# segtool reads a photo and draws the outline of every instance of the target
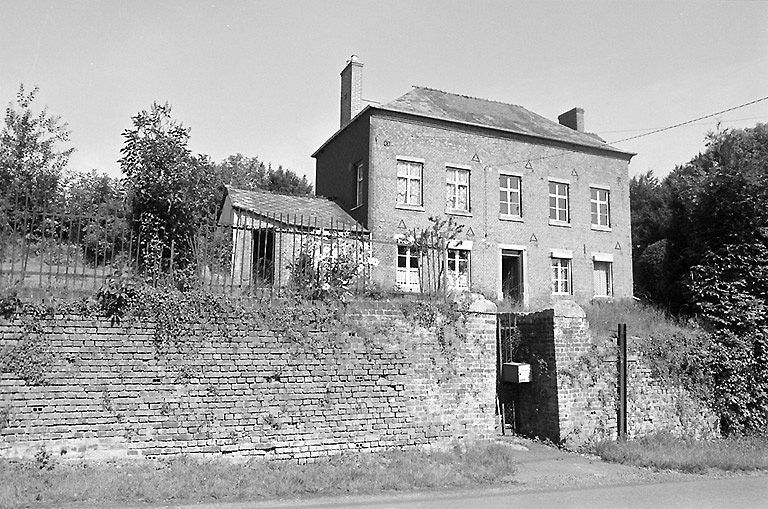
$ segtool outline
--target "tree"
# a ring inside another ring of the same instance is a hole
[[[257,157],[248,157],[238,153],[229,156],[220,163],[216,164],[216,171],[219,177],[224,184],[232,185],[237,188],[249,190],[262,189],[266,187],[268,172],[268,167]]]
[[[27,92],[21,83],[14,103],[10,103],[6,109],[3,129],[0,133],[0,198],[13,203],[18,200],[25,202],[26,206],[37,208],[45,208],[51,205],[58,196],[63,168],[67,166],[69,158],[74,149],[66,146],[69,140],[70,132],[67,125],[60,117],[49,114],[46,108],[35,114],[34,103],[38,90],[36,86],[31,92]]]
[[[667,226],[669,221],[669,196],[668,189],[654,175],[650,170],[646,173],[632,178],[630,182],[630,201],[633,249],[633,268],[635,287],[634,291],[635,295],[648,297],[655,300],[659,273],[658,243],[665,239]],[[653,244],[657,244],[652,253],[645,252]]]
[[[768,124],[758,124],[753,129],[721,130],[707,134],[706,150],[692,158],[687,164],[677,167],[660,183],[647,174],[632,181],[633,233],[636,249],[636,279],[654,301],[676,314],[695,316],[709,333],[706,356],[712,380],[712,403],[721,418],[721,428],[724,433],[764,433],[768,426]]]
[[[97,170],[89,172],[77,172],[66,175],[62,193],[64,206],[69,221],[64,220],[63,227],[69,240],[82,245],[87,260],[96,263],[109,261],[114,253],[118,253],[125,247],[124,243],[127,239],[128,227],[124,199],[124,189],[121,181]]]
[[[269,165],[267,175],[267,182],[264,188],[269,191],[282,194],[299,195],[307,195],[312,193],[312,185],[308,183],[306,176],[299,177],[293,171],[283,168],[281,164],[277,170],[273,170]]]
[[[696,313],[713,332],[716,343],[715,374],[716,399],[724,431],[728,433],[756,432],[764,434],[768,424],[768,124],[759,124],[752,129],[722,131],[710,134],[706,151],[691,161],[691,173],[696,177],[689,187],[690,204],[678,210],[686,216],[676,218],[676,224],[683,226],[675,232],[684,240],[675,242],[684,248],[677,253],[668,251],[667,259],[676,257],[678,273],[682,274],[678,284],[687,291],[682,295],[685,308]]]
[[[142,110],[132,118],[133,128],[123,132],[124,144],[119,162],[125,178],[127,198],[131,208],[133,230],[143,229],[148,242],[152,239],[155,243],[153,249],[161,245],[163,258],[169,258],[172,251],[176,266],[183,266],[192,261],[193,240],[196,229],[209,214],[212,199],[211,190],[215,187],[212,175],[213,166],[205,155],[194,157],[187,146],[190,131],[171,116],[171,105],[154,103],[150,110]],[[139,247],[147,254],[150,248],[149,243]]]
[[[633,249],[641,253],[647,246],[664,238],[666,226],[669,220],[668,201],[668,191],[651,170],[643,174],[633,177],[630,182],[630,196],[632,229]]]
[[[292,171],[284,168],[280,165],[275,171],[270,164],[266,165],[256,157],[249,157],[238,153],[229,156],[223,161],[215,166],[216,177],[221,185],[230,185],[237,188],[248,190],[261,189],[276,193],[294,195],[306,195],[311,194],[313,190],[305,176],[300,177]],[[220,191],[219,199],[223,197],[223,191]]]
[[[107,174],[94,169],[89,172],[73,172],[65,175],[62,181],[62,193],[67,212],[74,214],[90,213],[97,211],[101,214],[115,214],[123,208],[124,194],[124,186],[120,179],[111,177]]]
[[[667,229],[667,249],[664,272],[665,285],[669,292],[670,307],[673,311],[696,312],[695,299],[689,294],[691,269],[701,263],[709,253],[717,254],[726,246],[754,243],[759,237],[759,229],[768,224],[768,129],[765,124],[758,124],[754,129],[718,131],[707,135],[707,149],[685,165],[677,168],[665,180],[664,184],[669,190],[669,203],[670,217]]]

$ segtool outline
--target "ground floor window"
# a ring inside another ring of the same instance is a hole
[[[552,273],[553,293],[556,294],[570,294],[572,289],[571,278],[571,260],[564,258],[557,258],[553,257],[551,260]]]
[[[448,287],[454,289],[468,289],[470,280],[470,251],[465,249],[447,249],[447,265]]]
[[[397,263],[396,284],[400,290],[411,292],[418,292],[420,288],[419,281],[419,259],[417,251],[408,246],[397,246]]]
[[[612,263],[604,261],[594,261],[594,268],[593,272],[595,296],[607,297],[613,295],[612,278]]]

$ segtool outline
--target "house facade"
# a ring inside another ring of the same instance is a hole
[[[464,228],[448,247],[444,267],[452,287],[480,292],[493,299],[509,300],[531,308],[564,298],[585,302],[595,298],[632,297],[632,286],[628,164],[633,154],[613,148],[595,135],[584,132],[583,110],[575,108],[560,116],[557,123],[518,106],[418,87],[388,104],[367,106],[362,99],[362,65],[354,56],[342,72],[341,128],[315,152],[317,194],[332,199],[370,231],[373,249],[380,263],[372,277],[381,288],[418,292],[420,259],[409,247],[407,232],[429,227],[431,217],[452,218]]]

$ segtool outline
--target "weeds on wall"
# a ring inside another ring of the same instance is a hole
[[[402,306],[405,317],[417,325],[429,330],[434,330],[440,347],[443,352],[454,352],[459,343],[466,338],[466,309],[462,309],[462,303],[433,299],[421,299],[410,301],[405,301]]]
[[[181,270],[176,270],[172,277],[141,278],[128,271],[115,272],[98,291],[93,300],[39,304],[22,302],[13,287],[0,291],[0,318],[19,318],[23,328],[20,340],[4,345],[0,354],[0,370],[14,374],[31,384],[43,384],[55,357],[42,325],[55,326],[57,315],[78,314],[95,317],[106,316],[113,325],[126,325],[129,329],[136,319],[152,321],[156,354],[173,362],[177,372],[176,381],[190,380],[195,374],[194,360],[201,345],[200,330],[208,336],[226,341],[246,333],[241,324],[247,324],[257,330],[270,330],[296,347],[296,351],[310,352],[317,347],[320,337],[330,338],[348,333],[361,338],[368,349],[392,332],[378,323],[352,323],[346,318],[345,307],[353,277],[377,262],[369,257],[356,261],[344,256],[328,257],[326,265],[307,265],[300,274],[309,278],[303,285],[298,279],[293,282],[296,290],[266,304],[207,291]],[[405,314],[417,324],[435,331],[441,351],[451,362],[457,354],[457,346],[466,336],[466,301],[430,298],[406,303],[403,307]]]
[[[460,298],[452,300],[431,298],[433,299],[421,299],[403,302],[402,309],[404,315],[412,324],[434,332],[440,349],[440,354],[445,358],[447,367],[444,374],[446,379],[451,378],[456,372],[455,359],[457,358],[460,345],[468,339],[467,322],[468,301]]]
[[[733,354],[745,349],[728,347],[745,339],[728,336],[725,332],[715,333],[704,329],[694,319],[680,320],[672,317],[654,307],[630,302],[594,304],[585,308],[591,327],[615,343],[615,322],[627,322],[631,349],[639,355],[643,363],[650,368],[652,376],[674,387],[682,388],[695,400],[714,411],[720,418],[720,429],[725,434],[747,434],[765,432],[766,426],[768,392],[761,393],[761,385],[750,379],[754,372],[743,357]],[[681,408],[680,415],[683,420],[687,409]]]
[[[18,340],[5,342],[0,349],[0,373],[10,373],[25,381],[28,385],[41,385],[46,383],[49,371],[56,358],[56,352],[52,349],[50,340],[45,333],[44,323],[55,326],[58,315],[75,314],[90,314],[93,304],[83,300],[73,302],[53,301],[42,303],[23,302],[19,299],[17,291],[14,287],[0,289],[0,318],[8,320],[19,316],[21,328]]]

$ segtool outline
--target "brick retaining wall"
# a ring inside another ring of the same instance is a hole
[[[576,447],[603,439],[615,439],[617,434],[617,372],[615,338],[599,338],[591,332],[583,310],[573,302],[563,301],[556,304],[553,309],[517,316],[517,323],[528,359],[518,359],[532,363],[532,382],[505,388],[517,402],[517,427],[520,432],[545,438],[572,447]],[[628,364],[628,434],[631,438],[658,431],[669,431],[676,434],[703,436],[717,436],[717,418],[715,414],[681,387],[675,387],[653,377],[650,368],[636,353]]]
[[[452,371],[433,333],[406,322],[398,306],[383,302],[356,305],[352,312],[356,320],[383,325],[387,336],[368,339],[351,333],[333,334],[313,333],[311,340],[296,344],[276,333],[225,317],[234,333],[224,334],[217,325],[199,324],[192,347],[169,355],[159,355],[153,343],[154,325],[146,321],[112,327],[108,321],[73,315],[43,319],[43,337],[50,342],[55,357],[44,385],[31,386],[8,372],[0,377],[0,456],[31,456],[43,446],[56,455],[89,458],[131,456],[155,457],[183,453],[216,453],[307,460],[349,449],[375,449],[431,443],[448,437],[487,436],[494,434],[495,338],[495,315],[470,313],[467,322],[468,336],[456,346]],[[0,321],[0,347],[18,341],[24,329],[20,320]]]

